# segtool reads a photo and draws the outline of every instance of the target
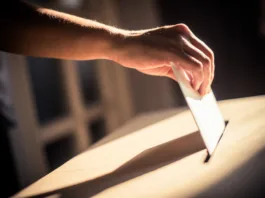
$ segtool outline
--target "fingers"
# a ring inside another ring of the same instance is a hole
[[[197,37],[189,30],[186,35],[189,40],[191,43],[193,45],[200,50],[211,60],[210,69],[210,77],[209,82],[206,82],[203,84],[204,88],[202,86],[202,89],[209,89],[206,91],[209,91],[211,85],[214,78],[215,66],[214,61],[214,54],[210,48],[202,41]]]
[[[199,60],[188,54],[182,51],[177,54],[177,56],[176,61],[173,61],[174,63],[177,67],[179,66],[191,73],[192,73],[192,85],[195,90],[199,90],[200,87],[204,79],[203,66],[203,65]]]
[[[214,63],[215,59],[214,61],[214,54],[212,50],[203,42],[199,39],[192,33],[191,33],[189,37],[190,42],[196,47],[199,49],[209,57],[212,63],[211,68],[212,73],[210,74],[212,74],[211,79],[213,79],[214,75],[214,69],[215,71]]]
[[[203,66],[203,72],[204,76],[202,84],[198,88],[196,85],[196,90],[200,89],[199,90],[199,92],[203,95],[205,95],[208,91],[208,87],[211,82],[211,60],[199,49],[192,45],[189,41],[184,38],[183,39],[183,44],[184,42],[183,48],[184,52],[195,58],[197,60],[201,62]]]
[[[180,24],[176,26],[179,33],[186,37],[183,40],[182,38],[183,42],[184,51],[192,56],[198,60],[202,62],[203,66],[204,75],[204,79],[199,90],[199,92],[203,95],[210,91],[210,87],[214,78],[214,72],[215,68],[214,61],[214,55],[211,49],[203,42],[195,36],[192,32],[187,26],[183,24]]]
[[[203,68],[204,76],[208,76],[204,78],[204,80],[201,85],[199,89],[200,90],[198,90],[201,95],[205,95],[205,94],[209,93],[211,84],[211,69],[210,64],[206,64]]]
[[[201,90],[202,92],[206,90],[208,92],[210,89],[210,87],[214,78],[215,67],[214,62],[214,55],[212,51],[201,41],[194,35],[192,34],[190,37],[190,42],[196,47],[202,51],[209,57],[211,61],[209,66],[210,68],[210,75],[209,82],[207,82],[203,83]],[[202,94],[206,94],[205,92]]]
[[[173,62],[178,67],[182,67],[189,74],[189,78],[192,80],[191,83],[195,90],[199,91],[203,96],[209,91],[214,75],[214,56],[212,51],[201,41],[194,35],[186,25],[182,24],[177,24],[179,25],[167,26],[155,29],[146,34],[141,35],[133,38],[140,38],[140,47],[143,47],[137,55],[137,60],[143,65],[139,71],[147,74],[159,76],[167,76],[176,81],[170,63]],[[138,68],[139,63],[135,62],[132,67]],[[130,61],[133,62],[130,54]]]

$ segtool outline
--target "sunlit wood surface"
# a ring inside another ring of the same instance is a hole
[[[220,109],[228,123],[226,130],[214,154],[208,162],[204,161],[206,157],[206,150],[189,109],[175,109],[142,115],[129,122],[118,130],[103,139],[85,152],[77,156],[46,176],[15,195],[15,197],[27,197],[39,195],[59,194],[63,197],[160,197],[251,197],[258,190],[262,190],[262,182],[264,188],[265,173],[264,169],[265,165],[265,96],[252,97],[228,100],[219,102]]]

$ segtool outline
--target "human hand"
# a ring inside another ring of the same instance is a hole
[[[194,89],[198,91],[202,96],[208,93],[214,77],[214,54],[210,48],[193,34],[191,30],[185,24],[176,24],[178,25],[166,26],[148,30],[136,31],[129,32],[117,42],[116,49],[117,49],[112,59],[113,60],[124,66],[135,69],[146,74],[158,76],[166,76],[177,81],[173,73],[171,65],[172,61],[176,66],[177,68],[180,67],[185,70]]]

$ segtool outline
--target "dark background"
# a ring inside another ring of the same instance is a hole
[[[201,39],[214,51],[216,67],[215,78],[212,87],[217,98],[219,100],[258,95],[264,94],[265,90],[264,86],[265,82],[264,74],[265,72],[265,44],[264,35],[261,34],[260,27],[262,1],[252,0],[254,1],[218,1],[166,0],[159,0],[157,5],[159,8],[162,19],[162,24],[169,24],[184,23],[188,25],[195,34]]]
[[[215,76],[212,87],[217,100],[221,100],[265,94],[265,80],[264,76],[265,70],[265,35],[262,35],[260,30],[262,10],[262,0],[242,1],[235,0],[229,1],[209,1],[181,0],[154,0],[160,16],[161,26],[180,23],[184,23],[188,25],[194,33],[210,47],[215,52],[215,66],[216,64]],[[59,64],[57,60],[49,59],[44,59],[29,57],[29,67],[38,113],[40,123],[45,123],[55,118],[67,113],[65,106],[61,99],[63,96],[63,90],[61,90]],[[92,104],[99,99],[99,92],[97,88],[97,81],[95,75],[95,68],[90,60],[85,62],[78,62],[78,70],[80,74],[82,92],[87,104]],[[176,94],[181,94],[178,84],[174,83]],[[44,0],[30,1],[41,4],[50,1]],[[184,99],[179,105],[186,105]],[[99,123],[105,122],[101,120]]]
[[[184,23],[188,25],[194,33],[212,49],[215,55],[215,66],[216,64],[215,77],[212,86],[214,92],[217,100],[221,100],[265,94],[265,80],[264,76],[265,70],[265,36],[261,32],[262,4],[263,0],[241,1],[237,0],[227,1],[209,1],[181,0],[154,0],[160,16],[161,26],[180,23]],[[58,63],[56,60],[48,59],[42,59],[29,57],[29,64],[33,87],[38,109],[39,122],[44,123],[63,114],[67,113],[61,100],[62,93],[59,76]],[[78,63],[78,69],[80,74],[82,90],[86,103],[91,104],[99,99],[94,66],[90,61]],[[47,0],[33,0],[30,2],[41,3],[50,2]],[[175,86],[177,94],[181,94],[178,86],[175,82],[172,86]],[[181,105],[185,105],[184,99]],[[51,77],[47,80],[47,76]],[[38,67],[35,67],[37,63]]]
[[[250,1],[221,1],[169,0],[156,0],[156,4],[161,18],[161,25],[167,25],[181,23],[187,24],[195,34],[207,44],[215,52],[215,62],[216,66],[215,77],[212,87],[218,100],[261,95],[265,93],[265,80],[264,76],[265,70],[265,37],[261,34],[260,27],[261,13],[261,1],[254,0]],[[57,77],[59,71],[57,68],[58,64],[56,60],[28,58],[33,85],[33,89],[36,99],[36,103],[38,110],[39,122],[44,123],[56,117],[66,113],[60,100],[63,92],[59,89],[60,85]],[[93,65],[89,67],[83,64],[91,64],[83,62],[79,67],[80,73],[86,76],[86,80],[82,81],[82,90],[86,99],[87,104],[91,104],[98,99],[98,93]],[[19,190],[16,184],[16,179],[10,172],[10,177],[14,177],[13,182],[7,190],[11,196]],[[100,134],[104,125],[104,120],[97,120],[91,127]],[[53,152],[54,145],[50,145],[47,149],[48,158],[53,158],[59,154]],[[176,86],[176,92],[180,93],[178,85],[175,84],[171,86]],[[70,141],[66,140],[63,146],[67,147]],[[42,3],[48,2],[41,0],[31,2]],[[42,77],[50,75],[49,79]],[[87,90],[94,90],[88,94]],[[40,67],[34,67],[37,63]],[[40,65],[46,65],[45,68]],[[69,159],[68,155],[65,160]]]

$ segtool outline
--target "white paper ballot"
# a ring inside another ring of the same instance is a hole
[[[185,78],[185,74],[184,70],[177,68],[172,63],[172,67],[174,74],[178,80],[181,89],[187,103],[192,113],[196,123],[198,127],[204,142],[209,153],[210,156],[215,149],[224,131],[225,127],[225,122],[217,104],[216,99],[212,91],[206,95],[202,97],[197,91],[193,89],[189,81]]]

